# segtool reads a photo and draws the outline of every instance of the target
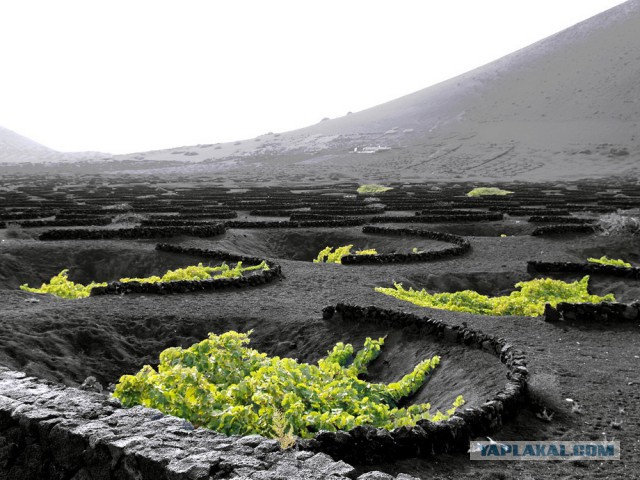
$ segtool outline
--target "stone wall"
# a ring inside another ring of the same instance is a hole
[[[104,295],[116,295],[136,293],[145,294],[169,294],[184,293],[196,291],[206,291],[233,288],[253,287],[269,283],[283,276],[280,265],[268,260],[264,260],[270,269],[256,271],[239,278],[224,278],[216,279],[212,278],[204,280],[162,282],[157,283],[121,282],[112,282],[103,287],[94,287],[91,291],[91,296]],[[242,262],[246,265],[259,265],[263,260],[259,258],[233,254],[225,251],[200,249],[168,244],[158,244],[155,249],[163,251],[171,252],[235,262]]]
[[[226,227],[231,228],[247,229],[252,228],[258,229],[261,228],[325,228],[342,227],[359,226],[366,223],[366,219],[354,218],[346,218],[344,219],[327,220],[305,221],[293,221],[289,220],[275,221],[243,221],[239,220],[226,222]]]
[[[639,280],[640,278],[640,268],[634,267],[629,268],[611,265],[606,265],[595,263],[552,262],[530,261],[527,264],[527,270],[531,273],[566,273],[595,274],[607,275]]]
[[[277,441],[255,435],[243,437],[222,435],[207,429],[196,429],[188,422],[145,407],[123,408],[117,400],[102,394],[67,387],[28,377],[24,374],[0,368],[0,480],[177,480],[250,479],[315,480],[377,479],[394,480],[392,476],[377,472],[370,472],[358,477],[355,468],[341,461],[335,461],[326,454],[299,450],[281,451]],[[412,480],[411,476],[400,474],[396,480]]]
[[[303,449],[327,453],[336,459],[360,463],[377,463],[405,457],[425,457],[442,453],[467,453],[471,439],[487,435],[501,426],[504,421],[515,416],[526,397],[528,372],[524,353],[503,340],[460,326],[452,326],[439,321],[398,311],[381,309],[373,306],[365,307],[339,304],[324,308],[323,317],[327,320],[341,322],[358,322],[388,326],[395,329],[411,329],[417,336],[430,337],[438,341],[462,344],[471,348],[483,350],[497,357],[508,369],[507,380],[501,391],[478,408],[461,408],[449,420],[436,423],[425,420],[418,421],[416,426],[397,428],[391,431],[370,426],[359,426],[349,431],[321,432],[312,439],[299,441]]]
[[[402,236],[413,236],[452,243],[455,245],[444,249],[420,252],[395,253],[367,255],[355,255],[351,254],[342,257],[341,262],[346,265],[397,263],[421,262],[440,259],[462,255],[470,250],[471,246],[470,242],[463,237],[446,233],[404,228],[398,229],[376,226],[365,226],[362,233],[371,234],[382,234]]]
[[[485,213],[465,214],[432,215],[402,216],[376,216],[371,219],[371,223],[439,223],[462,222],[493,221],[498,221],[503,220],[504,216],[501,212],[489,212]]]
[[[139,227],[116,229],[93,230],[87,229],[49,230],[44,232],[39,236],[39,240],[85,240],[108,239],[133,239],[156,238],[165,238],[177,236],[183,236],[210,237],[219,235],[225,232],[227,228],[222,224],[210,224],[202,226],[175,226],[153,227]]]
[[[534,223],[544,223],[567,224],[593,224],[596,220],[591,218],[565,217],[560,216],[542,215],[534,215],[529,218],[527,222]]]
[[[540,236],[558,234],[589,233],[595,233],[596,230],[594,226],[590,224],[556,224],[552,225],[548,225],[536,227],[531,234],[533,236]]]
[[[552,322],[557,322],[561,321],[600,324],[615,323],[636,322],[640,320],[640,302],[635,302],[630,304],[620,303],[605,302],[597,304],[583,303],[576,304],[572,303],[560,302],[555,308],[548,304],[545,306],[544,317],[545,321]]]
[[[76,218],[70,218],[50,220],[33,220],[12,222],[17,224],[24,228],[62,227],[71,226],[104,226],[112,223],[111,217],[101,217],[85,218],[78,217]],[[5,228],[7,224],[3,224],[0,228]]]

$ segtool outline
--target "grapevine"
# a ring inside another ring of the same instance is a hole
[[[340,247],[336,247],[335,250],[331,247],[327,247],[319,252],[317,258],[312,261],[315,263],[342,263],[342,257],[351,254],[352,244]],[[357,255],[376,255],[378,252],[374,249],[366,249],[364,250],[359,250],[354,253]]]
[[[154,276],[139,278],[121,278],[119,282],[160,283],[178,281],[194,281],[225,278],[238,278],[247,272],[258,270],[270,270],[265,261],[257,265],[246,267],[242,266],[242,262],[238,262],[233,268],[224,263],[217,267],[204,266],[201,262],[196,266],[190,266],[167,271],[162,277]],[[86,286],[72,282],[67,278],[68,270],[67,268],[51,279],[49,283],[43,283],[40,288],[33,288],[25,284],[20,286],[21,290],[34,293],[49,294],[67,299],[76,299],[88,297],[94,287],[100,287],[107,286],[107,283],[100,283],[92,282]]]
[[[494,195],[503,196],[515,193],[514,192],[494,187],[479,187],[473,189],[467,193],[467,196],[472,197],[487,196]]]
[[[603,255],[600,259],[594,258],[588,258],[588,262],[604,265],[607,265],[620,267],[631,268],[632,266],[631,264],[620,259],[610,259]]]
[[[21,285],[20,289],[28,292],[44,294],[50,294],[61,298],[70,299],[76,299],[85,298],[89,296],[92,288],[107,285],[106,283],[98,283],[92,282],[88,285],[84,285],[70,281],[68,278],[68,269],[64,269],[57,275],[51,278],[49,283],[43,283],[39,289],[30,287],[26,284]]]
[[[142,405],[187,419],[194,424],[228,434],[258,434],[281,439],[285,431],[303,438],[313,437],[320,430],[347,430],[359,425],[371,425],[388,429],[416,424],[421,419],[436,421],[448,419],[465,400],[459,395],[447,411],[432,413],[429,403],[400,408],[397,402],[414,394],[424,383],[429,372],[440,363],[438,355],[421,362],[399,381],[387,385],[366,382],[358,377],[367,373],[367,365],[379,355],[385,338],[366,339],[363,349],[354,355],[353,345],[338,343],[317,365],[301,363],[289,358],[271,357],[247,347],[250,334],[231,331],[220,335],[210,334],[207,339],[186,349],[170,348],[162,352],[157,371],[148,365],[135,375],[123,375],[113,393],[125,406]]]
[[[382,193],[394,189],[391,187],[387,187],[382,185],[376,184],[366,184],[361,186],[356,190],[360,194],[369,194]]]
[[[239,278],[246,272],[258,270],[269,270],[268,264],[264,261],[258,265],[247,267],[242,267],[242,262],[238,262],[234,268],[229,267],[226,263],[216,267],[204,266],[201,262],[196,266],[190,266],[168,271],[161,277],[155,276],[140,278],[121,278],[119,282],[159,283],[188,280],[201,280],[225,278]]]
[[[559,302],[582,303],[599,303],[605,301],[615,301],[614,294],[608,294],[602,297],[588,293],[588,286],[589,276],[585,276],[581,280],[571,283],[550,279],[536,279],[529,281],[516,283],[515,287],[520,289],[512,292],[507,296],[489,297],[470,290],[461,291],[450,293],[435,293],[431,294],[424,290],[417,291],[412,288],[405,290],[400,283],[394,283],[394,288],[375,287],[375,291],[421,306],[426,307],[484,315],[503,316],[507,315],[524,316],[541,316],[544,312],[545,303],[548,303],[555,307]]]

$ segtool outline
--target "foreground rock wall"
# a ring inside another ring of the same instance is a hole
[[[327,454],[296,450],[281,452],[276,441],[257,436],[229,437],[204,429],[195,429],[187,422],[144,407],[122,408],[118,401],[104,395],[71,388],[32,378],[0,367],[0,480],[40,480],[45,479],[68,480],[118,479],[153,480],[203,480],[233,478],[242,479],[294,479],[315,480],[365,479],[393,480],[392,476],[372,471],[358,477],[353,467],[341,461],[335,462]],[[411,480],[410,476],[400,474],[396,480]]]

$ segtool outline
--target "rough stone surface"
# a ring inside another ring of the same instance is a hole
[[[436,215],[426,215],[423,213],[418,214],[414,217],[398,216],[381,216],[372,218],[371,223],[438,223],[461,222],[492,221],[496,221],[503,220],[503,214],[500,212],[481,212],[477,213],[450,214]]]
[[[544,315],[545,321],[552,322],[568,321],[592,324],[597,324],[635,322],[640,320],[640,302],[636,302],[629,304],[621,303],[603,302],[598,304],[582,303],[572,303],[560,302],[555,308],[545,304],[545,310]]]
[[[356,479],[359,480],[391,480],[394,478],[390,475],[382,472],[368,472],[360,476]]]
[[[92,230],[86,229],[65,229],[47,230],[40,235],[39,239],[44,241],[57,240],[81,240],[112,239],[114,238],[121,239],[163,238],[183,235],[187,235],[199,237],[211,237],[220,235],[226,231],[224,224],[210,224],[201,226],[185,226],[139,227],[115,229]]]
[[[342,461],[335,461],[326,454],[292,450],[281,452],[274,441],[257,436],[229,437],[205,429],[196,429],[188,422],[141,406],[125,409],[118,401],[103,394],[66,387],[27,376],[23,373],[0,369],[0,480],[36,480],[45,479],[68,480],[128,479],[143,480],[204,480],[236,478],[296,480],[356,479],[356,469]],[[374,471],[365,480],[394,478]]]
[[[531,234],[533,236],[539,236],[559,234],[582,233],[593,233],[597,230],[593,225],[586,223],[582,224],[559,224],[542,226],[535,228]]]
[[[304,449],[329,453],[333,458],[361,464],[373,464],[401,458],[420,456],[424,457],[440,453],[466,453],[471,438],[485,436],[501,427],[504,421],[515,416],[526,395],[528,372],[526,359],[524,353],[501,340],[463,326],[449,325],[436,320],[407,313],[370,306],[366,307],[344,304],[323,308],[323,318],[330,321],[343,322],[360,322],[370,324],[393,324],[398,328],[415,330],[418,335],[430,336],[441,342],[462,344],[472,348],[483,349],[496,356],[509,370],[507,375],[508,381],[501,390],[477,409],[468,408],[458,412],[448,420],[436,423],[426,420],[419,420],[414,428],[399,428],[389,431],[371,426],[358,426],[346,432],[321,432],[312,439],[301,442]]]
[[[633,279],[637,280],[640,279],[640,268],[634,267],[629,268],[611,265],[605,265],[594,263],[555,262],[529,261],[527,264],[528,271],[532,273],[547,273],[551,272],[558,273],[567,273],[598,274]]]

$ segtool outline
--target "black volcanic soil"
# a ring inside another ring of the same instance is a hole
[[[361,345],[365,338],[388,335],[381,357],[371,366],[370,380],[388,382],[399,378],[423,358],[438,353],[444,361],[413,401],[428,402],[445,409],[458,394],[463,394],[471,407],[484,401],[505,382],[505,369],[492,355],[417,339],[400,330],[323,321],[321,308],[341,302],[398,309],[436,318],[452,324],[466,323],[470,327],[503,338],[526,352],[532,377],[532,391],[555,415],[550,423],[537,418],[539,407],[525,406],[518,418],[491,437],[498,440],[597,440],[606,437],[622,441],[622,462],[470,462],[467,455],[448,455],[430,459],[408,459],[390,464],[362,467],[435,479],[535,479],[640,478],[640,325],[554,325],[537,318],[480,316],[421,308],[375,292],[374,286],[389,286],[394,282],[435,291],[452,291],[469,288],[491,295],[507,294],[518,281],[532,278],[526,269],[526,260],[583,261],[589,256],[624,257],[636,263],[640,257],[640,243],[637,239],[580,235],[549,238],[521,235],[505,237],[483,235],[467,236],[473,250],[464,256],[444,260],[411,264],[347,266],[311,263],[312,254],[329,242],[405,252],[414,246],[431,249],[447,247],[446,243],[423,240],[419,238],[363,235],[360,228],[233,230],[213,239],[173,238],[171,242],[271,258],[282,266],[285,278],[263,287],[166,296],[142,295],[106,296],[70,301],[18,291],[20,283],[37,284],[64,268],[70,268],[72,280],[110,280],[126,275],[153,274],[201,260],[197,258],[157,252],[152,241],[70,241],[48,242],[6,238],[0,245],[0,365],[75,386],[92,374],[105,386],[118,381],[119,375],[133,373],[145,364],[156,364],[160,352],[171,345],[187,346],[204,338],[209,332],[253,329],[252,345],[260,350],[309,362],[316,361],[339,340]],[[600,277],[593,279],[592,290],[598,293],[615,292],[622,301],[640,298],[639,282]],[[441,230],[460,234],[460,225],[440,225]],[[581,404],[581,413],[572,413],[567,397]],[[431,228],[427,225],[406,225],[412,228]]]

